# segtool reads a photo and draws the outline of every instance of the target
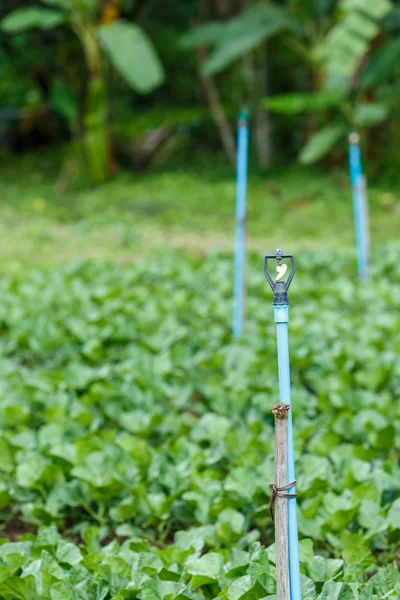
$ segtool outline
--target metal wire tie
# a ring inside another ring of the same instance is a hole
[[[296,485],[296,480],[292,482],[280,487],[278,487],[276,483],[270,482],[268,487],[272,490],[270,502],[270,513],[273,520],[273,518],[275,501],[277,497],[282,498],[288,499],[292,498],[296,498],[297,494],[295,493],[289,494],[285,492]]]

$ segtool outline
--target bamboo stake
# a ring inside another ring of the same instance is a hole
[[[287,494],[281,494],[275,490],[287,487],[288,481],[288,460],[287,455],[288,443],[288,411],[291,407],[287,404],[282,403],[278,403],[273,406],[272,411],[274,415],[275,427],[275,484],[276,488],[272,490],[273,497],[272,497],[275,519],[276,564],[277,596],[277,600],[290,600],[289,558],[288,545],[288,503]]]

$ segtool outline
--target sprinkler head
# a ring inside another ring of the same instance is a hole
[[[266,255],[264,261],[264,273],[269,283],[271,288],[274,293],[273,300],[273,305],[284,305],[289,304],[289,298],[288,300],[287,292],[294,276],[296,270],[294,258],[293,254],[283,254],[282,249],[277,249],[274,255]],[[268,264],[269,260],[276,260],[276,268],[277,274],[274,279],[269,271]],[[287,278],[286,281],[283,280],[288,268],[286,264],[281,262],[285,258],[289,258],[291,262],[291,269]]]

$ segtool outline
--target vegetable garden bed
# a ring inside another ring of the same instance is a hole
[[[169,252],[158,261],[131,266],[81,261],[64,268],[7,276],[0,281],[0,502],[4,532],[0,547],[0,597],[5,599],[82,600],[162,599],[169,600],[200,599],[253,600],[275,597],[273,533],[269,509],[269,482],[273,480],[273,421],[270,409],[278,398],[275,333],[270,307],[271,299],[262,270],[262,258],[253,256],[249,266],[248,320],[244,336],[234,344],[231,339],[232,274],[230,257],[212,256],[196,262]],[[400,577],[395,563],[400,539],[399,399],[400,395],[400,269],[397,259],[400,247],[392,244],[376,254],[370,282],[359,286],[353,276],[354,264],[346,255],[300,255],[292,297],[297,306],[291,317],[291,351],[302,578],[304,600],[377,600],[400,597]]]

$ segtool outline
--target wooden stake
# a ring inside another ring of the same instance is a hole
[[[274,500],[275,530],[276,556],[277,600],[290,600],[289,558],[288,545],[288,499],[277,495]],[[288,422],[288,411],[291,407],[287,404],[282,403],[278,403],[273,406],[272,411],[274,415],[275,427],[275,484],[277,488],[282,488],[288,484],[288,462],[287,458]]]

